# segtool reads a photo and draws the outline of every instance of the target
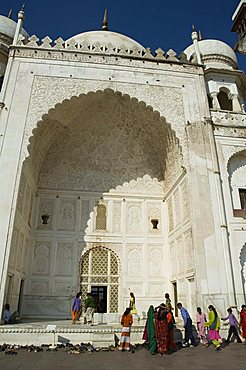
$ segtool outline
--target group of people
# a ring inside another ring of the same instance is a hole
[[[176,350],[176,346],[174,342],[174,328],[175,320],[172,311],[171,301],[168,292],[165,296],[166,300],[166,304],[162,303],[156,309],[152,304],[149,308],[143,336],[143,339],[148,343],[151,354],[155,354],[157,352],[161,355],[165,355],[168,349],[175,351]],[[130,334],[131,328],[133,321],[132,314],[136,315],[137,311],[135,301],[134,293],[130,292],[130,302],[129,306],[125,311],[121,319],[122,330],[120,343],[119,350],[130,350]],[[140,319],[138,315],[138,320]]]
[[[174,335],[175,321],[170,297],[167,292],[165,295],[165,302],[156,307],[152,305],[148,308],[147,318],[144,331],[143,338],[148,345],[151,354],[158,353],[163,356],[169,351],[176,351],[176,346],[174,342]],[[217,310],[213,305],[209,305],[208,309],[209,311],[208,316],[202,311],[200,307],[197,307],[197,318],[196,316],[198,335],[201,343],[204,347],[208,347],[210,341],[212,342],[216,350],[220,350],[220,342],[221,338],[220,333],[221,320],[229,322],[229,330],[226,342],[229,343],[233,334],[238,343],[242,343],[240,333],[246,345],[246,305],[242,305],[239,322],[233,313],[231,308],[227,308],[227,316],[220,319]],[[131,327],[133,323],[133,316],[140,320],[137,310],[135,297],[132,291],[130,295],[129,305],[126,309],[121,318],[122,329],[119,350],[130,351],[130,337]],[[184,338],[183,347],[194,346],[198,344],[194,338],[192,320],[186,308],[179,302],[177,306],[181,313],[183,320],[185,333]],[[92,293],[88,293],[84,303],[84,317],[87,325],[93,325],[93,317],[96,310],[97,304],[96,300]],[[72,323],[75,324],[82,314],[82,299],[81,301],[82,292],[78,292],[73,302],[72,309]],[[12,324],[16,322],[17,312],[11,313],[9,304],[5,304],[3,315],[4,324]],[[205,332],[208,328],[208,334]]]
[[[220,318],[214,306],[212,305],[208,306],[209,311],[208,320],[207,322],[206,314],[202,312],[200,307],[197,308],[197,324],[200,340],[202,344],[206,347],[208,347],[208,342],[206,338],[206,333],[205,329],[208,328],[208,338],[215,346],[216,350],[220,350],[220,341],[221,337],[219,333],[220,328]],[[229,322],[229,326],[228,335],[226,341],[228,344],[230,341],[233,334],[238,343],[242,343],[239,333],[241,327],[242,331],[241,335],[245,340],[246,345],[246,305],[242,305],[240,315],[240,319],[239,323],[233,312],[231,307],[227,309],[227,316],[221,319],[221,320]]]
[[[87,293],[87,296],[84,303],[85,320],[87,325],[93,325],[93,319],[96,308],[96,302],[94,297],[92,293]],[[73,302],[72,309],[72,323],[75,324],[82,314],[82,299],[81,301],[82,292],[78,292]]]
[[[143,338],[148,345],[149,350],[152,355],[159,353],[161,356],[166,355],[167,351],[176,351],[176,346],[174,342],[174,335],[175,321],[173,313],[173,309],[170,298],[168,293],[165,294],[166,301],[155,308],[152,304],[148,310],[146,323]],[[220,343],[221,337],[219,332],[221,320],[229,321],[229,329],[226,341],[228,344],[233,334],[240,344],[242,341],[239,335],[239,328],[243,329],[241,335],[245,340],[246,345],[246,305],[242,305],[239,323],[233,313],[231,307],[227,309],[228,315],[224,318],[220,318],[217,311],[213,305],[209,305],[208,310],[209,310],[208,319],[205,313],[203,313],[200,307],[197,307],[197,326],[198,334],[201,344],[205,347],[209,347],[209,341],[211,341],[217,351],[220,350]],[[133,321],[132,315],[136,310],[134,293],[129,295],[134,297],[134,304],[135,310],[131,312],[131,304],[125,311],[121,319],[122,330],[119,350],[130,350],[130,334]],[[194,338],[192,320],[186,308],[179,302],[177,306],[181,313],[183,320],[185,333],[183,347],[194,347],[198,344]],[[208,335],[205,333],[208,328]]]

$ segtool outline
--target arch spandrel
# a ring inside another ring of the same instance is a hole
[[[231,177],[233,173],[239,169],[240,167],[245,166],[246,156],[246,149],[242,149],[242,147],[235,147],[233,148],[232,149],[231,155],[227,160],[227,168],[229,176]],[[236,162],[236,166],[232,164],[234,163],[232,162]]]
[[[185,146],[185,135],[183,126],[185,121],[184,116],[183,99],[181,89],[176,87],[167,87],[153,86],[146,88],[141,88],[137,85],[117,82],[114,86],[113,82],[86,80],[76,80],[64,78],[52,77],[48,78],[40,76],[35,76],[33,86],[32,94],[29,107],[24,135],[22,154],[22,160],[29,156],[27,148],[29,144],[29,139],[33,134],[33,130],[45,120],[49,112],[51,113],[62,105],[65,107],[70,102],[74,102],[77,98],[81,96],[94,94],[98,91],[112,90],[117,95],[122,96],[126,95],[130,96],[133,101],[136,100],[145,106],[149,106],[153,111],[157,111],[162,116],[167,118],[181,143]]]

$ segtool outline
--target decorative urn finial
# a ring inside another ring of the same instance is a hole
[[[107,9],[105,9],[103,21],[102,30],[104,31],[108,31],[108,26],[107,13]]]

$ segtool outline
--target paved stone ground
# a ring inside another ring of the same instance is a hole
[[[56,370],[70,369],[75,370],[124,370],[128,369],[135,370],[157,370],[161,369],[174,370],[210,370],[214,369],[219,370],[241,370],[246,368],[246,345],[242,344],[232,343],[217,353],[211,346],[207,349],[200,346],[193,348],[185,348],[180,350],[173,354],[162,357],[158,355],[152,356],[146,349],[142,349],[134,353],[120,352],[116,350],[111,352],[94,352],[90,354],[87,352],[79,354],[69,354],[64,349],[60,349],[56,352],[40,352],[36,353],[23,350],[18,350],[18,355],[7,355],[3,352],[0,352],[0,370],[45,370],[49,369]]]

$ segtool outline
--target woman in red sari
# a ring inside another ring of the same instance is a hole
[[[157,350],[160,355],[165,355],[167,351],[168,333],[168,329],[167,312],[166,308],[164,304],[161,304],[155,314],[155,328],[157,344]]]
[[[240,314],[240,326],[242,329],[242,337],[245,339],[244,344],[246,344],[246,305],[242,305],[242,308]]]

